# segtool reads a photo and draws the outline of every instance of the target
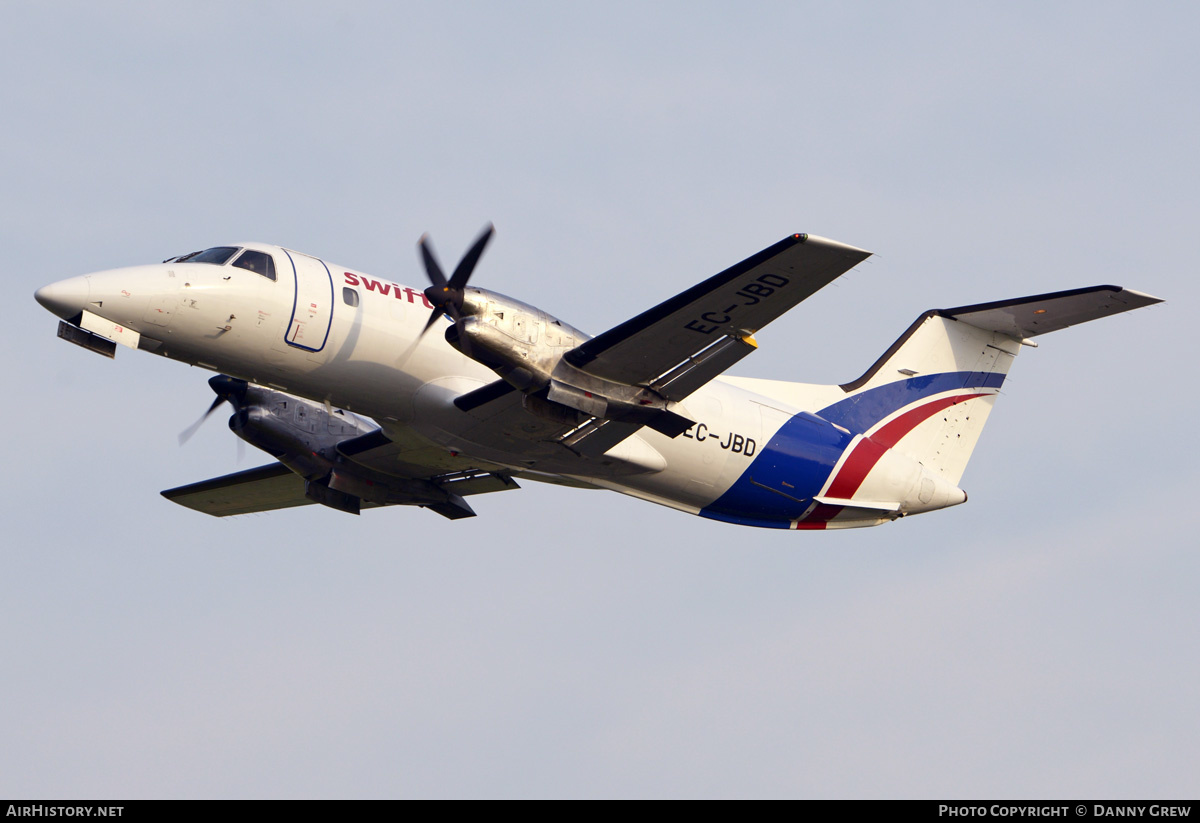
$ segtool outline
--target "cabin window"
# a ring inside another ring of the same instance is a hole
[[[360,300],[358,292],[354,289],[349,287],[343,287],[343,299],[346,305],[353,307],[359,306],[359,302]]]
[[[270,255],[259,251],[247,250],[235,261],[233,265],[253,272],[274,281],[276,280],[276,274],[273,259]]]

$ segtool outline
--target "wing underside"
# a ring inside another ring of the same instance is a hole
[[[315,502],[305,496],[305,480],[280,463],[275,463],[163,491],[162,495],[169,500],[191,509],[220,517],[267,511],[311,504]]]
[[[395,460],[394,442],[376,432],[342,442],[350,456],[341,458],[325,476],[307,479],[280,462],[179,487],[161,492],[167,499],[194,510],[220,517],[268,511],[318,503],[343,511],[356,514],[362,509],[396,505],[422,506],[451,519],[474,516],[474,512],[463,498],[467,496],[520,488],[509,474],[459,466],[452,471],[427,468],[423,476],[414,476],[414,464]],[[382,471],[381,467],[404,472],[403,476]]]

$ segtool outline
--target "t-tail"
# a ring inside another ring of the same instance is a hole
[[[1099,286],[926,312],[857,380],[838,386],[819,386],[729,377],[730,381],[801,413],[764,407],[764,438],[770,442],[732,488],[703,513],[714,518],[765,526],[817,529],[875,525],[904,515],[953,506],[966,500],[959,483],[1014,358],[1039,335],[1160,302],[1159,298],[1114,286]],[[744,511],[756,499],[763,517],[749,520],[731,513]],[[778,504],[781,494],[794,500],[790,507]]]

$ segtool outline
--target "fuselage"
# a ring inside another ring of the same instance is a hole
[[[374,419],[390,437],[414,433],[454,455],[525,478],[615,490],[684,511],[734,523],[781,528],[820,528],[870,525],[963,502],[964,492],[914,461],[820,414],[840,399],[838,387],[811,386],[784,401],[719,377],[696,391],[683,404],[695,425],[674,439],[645,428],[608,451],[606,460],[585,460],[557,443],[539,440],[539,419],[530,414],[527,428],[506,431],[454,406],[453,399],[495,381],[496,373],[450,346],[441,333],[420,334],[432,308],[422,291],[276,246],[244,242],[203,252],[203,257],[99,272],[50,284],[37,292],[38,302],[70,323],[113,324],[112,339],[172,359],[351,411]],[[519,345],[522,337],[539,334],[533,317],[504,331]]]

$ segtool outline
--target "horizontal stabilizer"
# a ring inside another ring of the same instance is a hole
[[[1110,285],[1098,286],[942,310],[938,313],[987,331],[999,332],[1018,339],[1025,339],[1093,320],[1162,302],[1160,299],[1134,290]]]
[[[816,502],[824,505],[862,509],[885,512],[898,512],[901,504],[894,502],[878,502],[853,499],[845,499],[822,496],[818,495],[813,498]]]

